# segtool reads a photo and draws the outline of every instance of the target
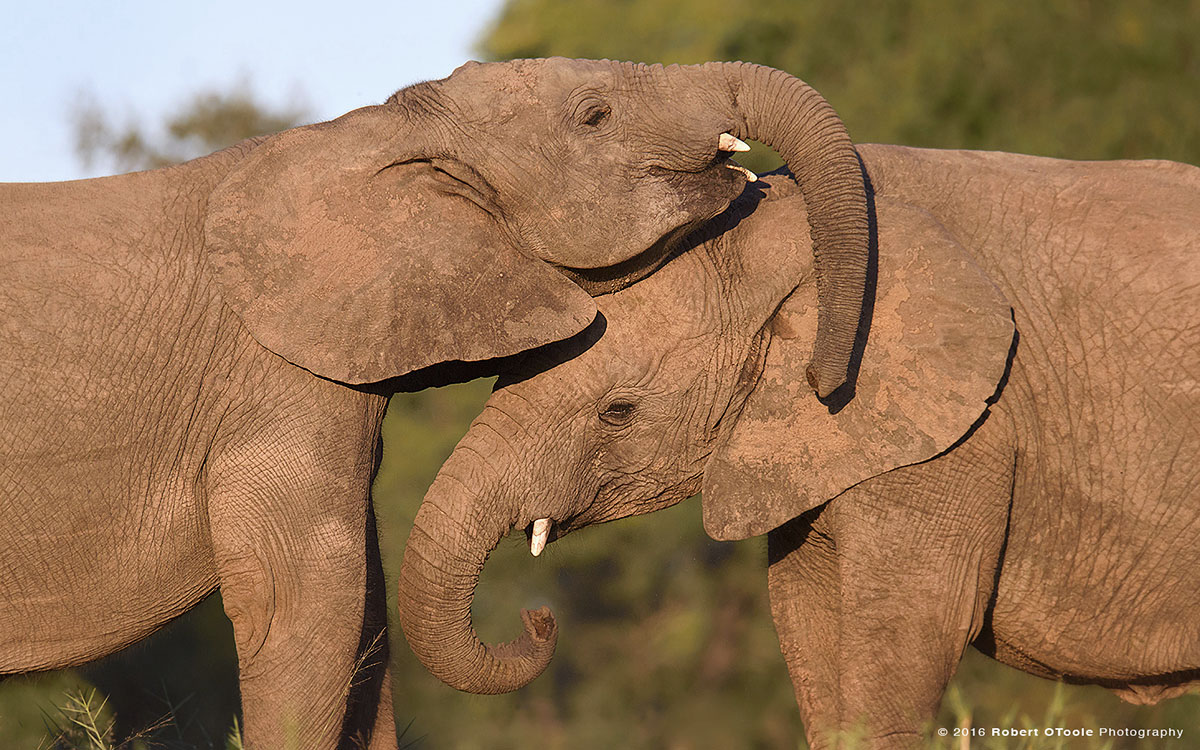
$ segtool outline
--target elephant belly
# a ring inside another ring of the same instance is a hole
[[[1200,548],[1195,543],[1197,530],[1160,506],[1154,512],[1120,512],[1115,500],[1104,509],[1060,501],[1052,515],[1031,523],[1021,518],[1016,502],[991,620],[996,659],[1039,675],[1096,683],[1128,692],[1139,703],[1164,690],[1177,689],[1200,678]]]
[[[0,542],[0,674],[67,667],[96,659],[142,638],[194,605],[216,587],[216,576],[202,521],[193,498],[181,488],[156,487],[140,498],[126,489],[96,484],[96,467],[83,466],[59,467],[50,481],[0,484],[0,506],[5,520]]]
[[[991,620],[998,658],[1028,671],[1111,686],[1183,684],[1200,676],[1200,509],[1200,468],[1193,459],[1200,454],[1200,391],[1194,387],[1200,375],[1200,327],[1174,339],[1170,345],[1187,349],[1143,372],[1134,372],[1133,363],[1144,361],[1136,347],[1152,344],[1159,332],[1119,339],[1115,358],[1123,370],[1104,372],[1105,359],[1088,355],[1085,345],[1047,336],[1035,327],[1021,342],[1031,353],[1014,363],[1008,405],[1018,435],[1009,527]],[[1037,366],[1038,352],[1056,352],[1062,359],[1047,371]]]

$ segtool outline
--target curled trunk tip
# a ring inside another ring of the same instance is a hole
[[[535,642],[544,643],[556,643],[557,637],[557,626],[555,617],[549,607],[544,606],[536,610],[522,610],[522,617],[527,632]]]
[[[414,653],[430,672],[455,689],[478,694],[500,694],[520,689],[538,677],[549,665],[556,647],[558,631],[555,618],[549,607],[521,611],[524,630],[515,640],[495,646],[481,642],[471,621],[471,608],[476,584],[489,554],[508,530],[500,520],[485,530],[474,522],[480,517],[470,512],[475,498],[468,497],[461,481],[446,478],[452,475],[451,463],[463,459],[457,449],[427,494],[410,533],[401,568],[398,596],[400,626]],[[446,532],[447,527],[465,531],[457,535]]]

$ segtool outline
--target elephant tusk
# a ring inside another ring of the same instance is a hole
[[[551,523],[548,518],[541,518],[533,522],[532,533],[530,541],[530,548],[531,554],[535,557],[539,555],[545,547],[548,539]]]
[[[718,151],[739,152],[745,152],[751,149],[749,145],[728,133],[723,133],[719,136]]]
[[[758,178],[756,174],[750,170],[740,165],[733,163],[727,163],[725,166],[743,173],[748,183],[749,182],[756,182]]]

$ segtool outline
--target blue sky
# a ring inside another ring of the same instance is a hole
[[[293,0],[285,3],[225,0],[194,2],[171,0],[43,0],[35,3],[7,0],[0,32],[0,181],[36,181],[70,179],[96,174],[82,170],[75,155],[70,120],[72,105],[86,95],[95,98],[119,123],[131,115],[153,124],[199,89],[229,89],[245,81],[260,100],[282,105],[299,99],[319,121],[360,106],[380,102],[398,88],[420,80],[443,77],[473,55],[473,44],[499,10],[501,0],[446,0],[442,2]]]

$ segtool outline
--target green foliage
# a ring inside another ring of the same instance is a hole
[[[248,86],[244,85],[227,92],[206,91],[195,94],[176,111],[167,115],[163,132],[153,133],[135,117],[120,126],[112,125],[112,118],[99,103],[86,99],[77,105],[72,114],[77,153],[86,168],[100,162],[107,162],[118,172],[157,168],[180,162],[216,151],[253,136],[272,133],[293,127],[307,118],[306,107],[296,103],[275,110],[257,102]]]
[[[225,750],[244,750],[244,747],[239,720],[235,717],[231,726],[226,736],[225,743]]]
[[[1039,729],[1039,737],[1013,738],[987,736],[973,739],[970,747],[986,750],[1048,750],[1058,748],[1097,750],[1141,748],[1159,750],[1182,750],[1195,744],[1193,739],[1200,731],[1200,694],[1195,693],[1153,706],[1139,706],[1126,703],[1111,692],[1098,686],[1073,686],[1037,678],[999,664],[976,651],[969,649],[948,689],[938,718],[931,730],[941,727],[973,726],[990,732],[992,728]],[[1155,729],[1175,728],[1184,730],[1182,740],[1092,737],[1088,738],[1045,737],[1046,727],[1098,730],[1102,728]],[[941,740],[934,734],[930,748],[957,748],[961,746],[956,738]]]
[[[177,707],[168,706],[168,711],[152,723],[119,740],[115,736],[116,719],[106,697],[93,688],[79,684],[69,673],[60,673],[51,677],[17,680],[26,684],[15,689],[0,689],[0,735],[6,749],[35,748],[39,750],[196,750],[201,747],[216,749],[217,745],[209,742],[197,743],[167,731],[176,726]],[[21,692],[29,692],[29,688],[46,690],[45,696],[56,695],[56,701],[47,707],[36,706],[39,701],[22,703]],[[239,721],[235,717],[222,746],[225,750],[243,750]],[[38,726],[33,726],[31,707],[39,710]]]
[[[69,693],[64,703],[59,709],[62,719],[61,723],[55,723],[56,738],[54,748],[69,748],[73,750],[111,750],[113,721],[106,710],[106,699],[97,696],[93,689],[86,692]]]
[[[808,81],[833,103],[857,142],[886,142],[917,146],[1003,150],[1071,158],[1165,158],[1200,164],[1200,60],[1200,0],[1010,0],[1000,3],[928,0],[898,3],[833,0],[761,0],[734,6],[721,0],[588,0],[563,4],[555,0],[510,0],[479,46],[489,59],[558,55],[682,63],[741,59],[784,69]]]
[[[55,721],[62,718],[56,706],[65,696],[86,694],[92,687],[72,671],[47,674],[9,677],[0,681],[0,736],[4,747],[16,750],[31,750],[44,746],[52,740]]]

